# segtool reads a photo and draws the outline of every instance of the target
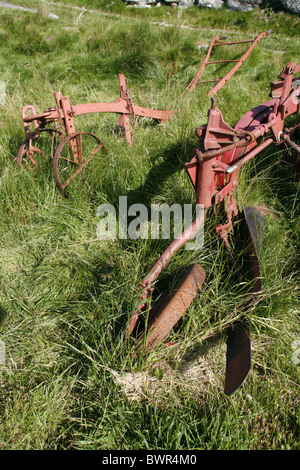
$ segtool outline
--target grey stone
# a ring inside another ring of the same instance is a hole
[[[155,0],[126,0],[125,3],[131,4],[133,6],[141,6],[139,7],[145,6],[152,3],[157,3],[157,1]]]
[[[194,4],[194,0],[179,0],[178,7],[182,8],[186,8],[190,7]]]
[[[280,0],[281,3],[284,8],[290,12],[293,13],[299,14],[300,12],[300,0]]]
[[[213,8],[218,10],[219,9],[223,6],[223,0],[195,0],[194,4],[199,7]]]
[[[160,6],[162,3],[183,8],[189,7],[193,5],[201,7],[213,8],[217,10],[221,8],[224,3],[228,9],[240,11],[250,11],[258,7],[263,8],[268,6],[277,10],[280,9],[296,14],[300,14],[300,0],[122,0],[130,6],[148,7],[152,5]],[[6,6],[11,5],[8,2],[0,0],[0,5]],[[11,8],[18,8],[23,9],[23,7],[11,6]]]
[[[152,8],[150,7],[152,6],[147,4],[151,2],[149,2],[146,0],[127,0],[128,6],[129,6],[137,8]]]
[[[262,2],[262,0],[226,0],[226,5],[228,9],[231,9],[246,12],[253,10],[253,9],[258,7]]]

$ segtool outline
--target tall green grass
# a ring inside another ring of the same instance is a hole
[[[100,8],[92,14],[48,4],[36,14],[1,9],[0,54],[1,79],[6,84],[6,102],[0,109],[0,257],[0,338],[6,344],[6,363],[0,367],[0,449],[7,449],[299,449],[299,367],[292,361],[293,345],[299,338],[298,262],[299,234],[299,187],[292,184],[293,168],[280,162],[285,151],[276,147],[262,153],[241,171],[237,193],[239,207],[267,202],[279,219],[268,218],[262,250],[263,290],[257,307],[246,313],[251,321],[253,364],[249,379],[235,395],[227,397],[223,394],[226,328],[244,313],[245,296],[250,286],[247,277],[247,249],[240,249],[245,233],[242,217],[238,217],[230,241],[245,273],[244,283],[239,280],[226,249],[215,233],[215,227],[224,217],[222,212],[209,212],[205,228],[205,243],[202,250],[190,252],[183,249],[172,259],[158,280],[153,300],[164,291],[170,291],[190,263],[199,262],[208,275],[200,294],[166,340],[175,343],[170,349],[163,344],[147,355],[125,337],[126,325],[139,300],[137,287],[169,242],[165,240],[97,240],[97,206],[106,202],[118,207],[119,195],[127,195],[129,204],[195,203],[195,196],[183,168],[197,144],[194,129],[207,121],[209,85],[203,85],[174,102],[198,70],[206,52],[196,46],[208,44],[217,33],[213,29],[231,30],[235,38],[247,39],[272,26],[275,32],[261,41],[240,70],[218,94],[218,104],[226,121],[234,125],[247,110],[268,99],[269,81],[274,80],[288,61],[299,62],[298,23],[293,15],[274,13],[270,17],[259,11],[248,14],[192,8],[181,12],[170,7],[142,11],[126,8],[123,2],[84,2],[87,8]],[[95,187],[88,187],[79,180],[70,185],[69,198],[64,198],[55,187],[52,171],[52,159],[56,143],[47,137],[39,139],[45,154],[38,156],[39,170],[17,169],[15,158],[24,137],[21,116],[22,105],[34,104],[38,113],[54,105],[53,91],[61,90],[74,103],[115,101],[119,94],[117,73],[125,73],[134,104],[165,110],[173,102],[177,113],[169,123],[162,125],[140,117],[131,123],[133,148],[113,132],[117,122],[117,115],[90,115],[76,119],[76,129],[96,133],[109,151],[97,159]],[[242,50],[234,48],[229,51],[216,51],[215,58],[238,56]],[[60,19],[48,18],[47,11],[55,12]],[[211,69],[206,77],[212,78],[215,72]]]

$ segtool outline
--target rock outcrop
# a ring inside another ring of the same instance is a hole
[[[235,10],[247,12],[257,8],[264,8],[268,6],[275,9],[280,9],[291,13],[298,14],[300,13],[300,0],[122,0],[126,3],[131,6],[148,8],[152,6],[159,6],[162,4],[169,4],[169,5],[181,8],[187,8],[194,5],[203,8],[213,8],[217,10],[221,8],[223,5],[229,10]]]

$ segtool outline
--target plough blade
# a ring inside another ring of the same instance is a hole
[[[240,321],[231,328],[228,333],[227,341],[226,364],[225,385],[224,392],[226,395],[230,395],[239,388],[246,379],[251,369],[251,351],[250,328],[249,321],[245,320],[246,321]]]
[[[177,284],[169,298],[165,297],[158,309],[153,314],[149,322],[148,331],[145,346],[146,351],[149,351],[160,343],[165,338],[185,312],[196,296],[204,282],[205,278],[205,273],[199,264],[193,264],[188,269],[183,277]]]
[[[259,207],[245,207],[244,212],[246,220],[247,225],[250,235],[254,248],[257,259],[259,259],[260,246],[262,242],[263,232],[266,223],[265,220],[264,213],[267,213],[267,209],[264,205]]]
[[[250,322],[247,318],[237,321],[228,332],[227,343],[226,364],[225,383],[224,394],[229,395],[236,391],[243,383],[246,379],[251,369],[251,353]],[[262,286],[259,261],[259,253],[262,240],[263,231],[265,226],[265,217],[266,209],[264,205],[260,207],[245,207],[244,212],[253,251],[252,275],[254,282],[251,293],[251,297],[247,303],[250,307],[256,300]]]

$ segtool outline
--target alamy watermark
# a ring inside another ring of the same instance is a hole
[[[294,351],[292,355],[292,360],[293,364],[297,365],[300,364],[300,340],[294,340],[292,344],[292,348]]]
[[[193,222],[193,218],[194,206],[191,204],[173,204],[170,206],[167,204],[152,204],[150,210],[143,204],[138,203],[128,206],[127,196],[120,196],[118,208],[116,208],[111,204],[102,204],[97,208],[96,215],[101,218],[97,225],[96,233],[98,239],[131,239],[135,240],[140,239],[172,239],[180,238],[183,231],[187,229]],[[193,238],[184,245],[187,250],[194,250],[202,247],[204,239],[204,224],[201,225]],[[204,217],[204,209],[203,205],[196,205],[196,212],[194,219]]]
[[[4,82],[2,81],[0,81],[0,105],[5,105],[6,95],[6,87]]]
[[[5,358],[6,354],[6,347],[4,341],[0,340],[0,366],[3,365],[5,365],[6,357]]]

